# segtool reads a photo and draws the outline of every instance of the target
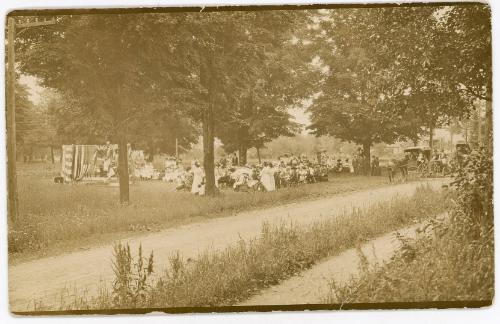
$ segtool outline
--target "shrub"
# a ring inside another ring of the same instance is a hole
[[[493,183],[493,164],[491,152],[483,148],[472,152],[465,161],[463,169],[457,170],[453,184],[455,200],[451,207],[448,219],[432,221],[429,225],[432,234],[417,240],[409,240],[401,238],[402,248],[389,263],[370,269],[363,268],[359,278],[353,278],[343,286],[332,281],[329,295],[325,297],[325,303],[359,303],[457,301],[492,301],[494,292],[493,205],[492,201]]]

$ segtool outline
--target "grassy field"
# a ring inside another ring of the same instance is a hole
[[[313,184],[266,193],[237,193],[229,190],[216,197],[195,197],[185,192],[173,192],[173,186],[162,181],[145,181],[133,183],[130,189],[131,204],[123,206],[118,203],[118,187],[94,185],[74,184],[59,185],[52,182],[52,177],[58,174],[60,165],[39,163],[25,164],[20,163],[18,167],[18,177],[20,216],[16,222],[9,222],[9,245],[10,261],[19,261],[76,249],[135,235],[209,218],[228,216],[240,211],[290,202],[302,199],[312,199],[352,191],[387,185],[387,179],[382,177],[333,177],[329,182]]]
[[[263,224],[261,235],[254,240],[240,242],[221,251],[208,250],[194,260],[184,260],[180,254],[173,254],[170,259],[170,266],[159,279],[147,279],[153,270],[159,273],[160,269],[154,269],[153,257],[147,259],[141,251],[138,257],[133,257],[127,246],[115,246],[115,258],[112,263],[116,275],[111,290],[103,287],[98,297],[89,299],[79,295],[68,298],[60,298],[66,302],[60,309],[95,309],[151,307],[214,306],[231,305],[247,298],[261,289],[276,284],[282,280],[310,267],[323,258],[350,248],[367,239],[397,229],[410,223],[418,222],[443,212],[447,207],[446,193],[436,192],[421,186],[412,197],[395,199],[389,202],[373,205],[367,210],[361,211],[356,209],[334,218],[299,227],[289,224],[272,225]]]

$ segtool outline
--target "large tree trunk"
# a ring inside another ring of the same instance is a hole
[[[245,166],[247,163],[247,153],[248,149],[244,146],[242,145],[240,145],[238,150],[239,158],[239,163],[241,166]]]
[[[370,151],[371,143],[369,142],[365,142],[367,143],[363,143],[364,159],[363,163],[364,173],[366,175],[370,175],[371,173],[370,163],[371,157]]]
[[[129,202],[129,174],[128,163],[127,140],[124,134],[119,135],[118,158],[118,176],[119,180],[120,200],[121,204],[125,204]]]
[[[209,102],[208,107],[204,110],[203,115],[203,145],[204,159],[203,163],[205,172],[205,195],[214,195],[216,191],[214,169],[214,119],[213,112],[214,108],[213,93],[210,88],[209,98]]]
[[[256,148],[258,160],[259,165],[261,162],[260,150],[258,146]]]

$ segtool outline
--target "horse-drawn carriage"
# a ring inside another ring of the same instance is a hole
[[[461,141],[455,144],[455,152],[453,160],[455,167],[462,167],[463,163],[465,159],[470,153],[471,149],[468,143],[464,142],[465,141]]]
[[[407,166],[407,170],[409,175],[415,175],[418,177],[422,177],[427,175],[432,170],[429,170],[429,164],[431,160],[431,149],[428,147],[414,146],[416,147],[410,147],[405,149],[404,152],[407,158],[405,158]]]

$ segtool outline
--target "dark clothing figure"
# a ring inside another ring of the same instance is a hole
[[[400,170],[405,181],[409,180],[408,179],[408,169],[409,157],[410,156],[406,155],[405,156],[401,162],[400,163]]]
[[[239,160],[236,154],[234,154],[232,158],[232,165],[234,166],[238,166],[239,164]]]
[[[371,175],[374,176],[379,176],[381,174],[379,165],[379,161],[378,157],[374,156],[372,161],[371,170]]]

